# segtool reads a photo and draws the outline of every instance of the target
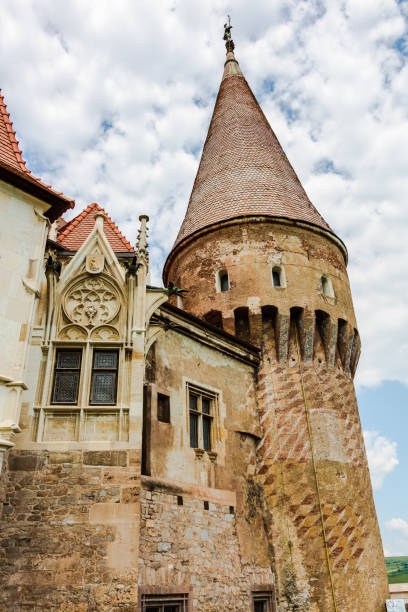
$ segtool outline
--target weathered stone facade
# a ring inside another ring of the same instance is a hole
[[[160,591],[166,584],[183,589],[190,593],[192,608],[200,612],[235,611],[246,611],[251,609],[251,593],[257,585],[272,586],[274,581],[271,569],[266,560],[265,567],[244,560],[241,552],[235,513],[236,505],[229,505],[235,496],[219,490],[225,495],[224,503],[210,501],[212,490],[176,486],[171,494],[171,487],[158,483],[145,478],[141,503],[140,561],[139,580],[140,585],[156,586]],[[208,509],[204,508],[204,501],[208,501]]]
[[[1,542],[1,571],[2,587],[0,593],[0,609],[23,610],[89,610],[116,609],[137,601],[137,577],[140,476],[140,453],[129,451],[68,451],[64,452],[11,450],[8,457],[10,479],[0,524]]]

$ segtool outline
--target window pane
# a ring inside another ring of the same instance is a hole
[[[211,449],[211,419],[209,418],[203,417],[203,444],[204,450],[208,450],[207,451]]]
[[[226,273],[224,274],[222,274],[220,278],[220,285],[221,291],[228,291],[229,289],[229,283],[228,274]]]
[[[99,351],[94,351],[94,369],[117,369],[117,361],[118,355],[117,351],[101,351],[97,350]]]
[[[66,403],[73,404],[77,402],[79,379],[79,372],[66,372],[63,371],[55,373],[55,380],[53,398],[53,403]]]
[[[273,281],[273,286],[278,287],[280,287],[281,283],[280,282],[280,274],[278,270],[274,270],[272,271]]]
[[[99,373],[95,372],[93,376],[91,398],[91,403],[106,404],[114,404],[116,401],[116,372]]]
[[[203,397],[202,400],[202,412],[206,414],[210,414],[210,399]]]
[[[164,394],[158,393],[157,400],[157,417],[160,422],[170,423],[170,397]]]
[[[57,352],[57,360],[56,367],[59,369],[79,369],[80,367],[81,355],[81,351],[70,351],[62,350]]]
[[[198,415],[194,414],[195,413],[190,413],[190,447],[194,448],[198,448]]]
[[[189,406],[190,410],[197,410],[198,408],[198,396],[196,396],[190,393],[189,398]]]

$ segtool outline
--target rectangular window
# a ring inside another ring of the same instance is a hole
[[[158,392],[157,397],[157,417],[159,421],[166,423],[170,423],[170,397],[167,395]]]
[[[90,400],[90,404],[111,405],[116,404],[118,365],[118,351],[95,349],[93,355],[93,361]]]
[[[142,612],[188,612],[188,594],[174,594],[168,595],[158,594],[156,595],[142,595],[141,601],[142,605]]]
[[[54,376],[54,380],[51,403],[55,404],[77,404],[80,374],[82,350],[58,349],[56,353]]]
[[[195,387],[188,386],[189,419],[190,433],[190,447],[195,448],[201,448],[207,451],[211,450],[212,440],[212,423],[214,415],[214,405],[216,396],[203,390],[200,390]]]
[[[263,592],[258,592],[252,593],[253,602],[253,606],[254,612],[274,612],[275,608],[273,602],[273,593],[270,591],[265,591]]]

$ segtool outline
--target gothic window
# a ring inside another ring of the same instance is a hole
[[[211,450],[212,424],[214,413],[214,406],[215,396],[204,391],[188,386],[188,393],[189,416],[190,438],[190,448],[200,448],[209,451]]]
[[[159,421],[166,423],[170,423],[170,397],[167,395],[158,392],[157,397],[157,417]]]
[[[143,594],[141,598],[142,612],[188,612],[188,594],[184,593],[185,594],[171,594],[167,595],[159,594],[151,595]]]
[[[118,366],[118,350],[99,350],[95,349],[93,355],[93,361],[90,398],[90,404],[94,404],[111,405],[116,404],[117,382]]]
[[[80,374],[82,351],[77,349],[76,350],[68,349],[57,349],[56,354],[53,389],[52,394],[52,404],[77,404]]]

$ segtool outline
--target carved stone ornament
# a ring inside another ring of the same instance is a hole
[[[107,326],[101,326],[97,328],[92,331],[91,340],[109,341],[114,341],[120,339],[118,331],[114,327],[106,325]]]
[[[86,271],[91,274],[98,274],[102,272],[104,268],[104,255],[100,253],[94,253],[86,256]]]
[[[64,340],[73,340],[71,341],[80,340],[86,340],[88,335],[87,330],[75,325],[66,325],[59,333],[59,339]]]
[[[64,310],[67,317],[74,323],[90,328],[104,324],[112,320],[118,312],[120,307],[120,299],[118,293],[112,284],[104,278],[98,277],[96,278],[87,278],[74,285],[68,292],[64,301]]]

